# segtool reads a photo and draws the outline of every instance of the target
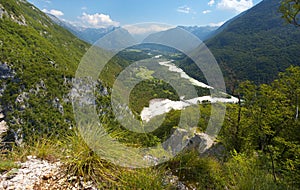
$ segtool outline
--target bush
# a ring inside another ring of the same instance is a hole
[[[273,177],[268,171],[261,169],[258,157],[252,156],[252,157],[241,153],[239,154],[234,151],[231,158],[224,165],[225,174],[227,179],[227,184],[229,189],[241,189],[245,190],[250,189],[248,190],[259,189],[281,189],[284,187],[280,187],[274,182]]]
[[[223,177],[221,164],[213,158],[209,157],[202,157],[204,158],[199,157],[199,154],[196,150],[191,152],[184,153],[179,155],[170,162],[169,166],[174,174],[178,176],[181,181],[187,182],[187,185],[192,186],[190,187],[196,186],[197,189],[224,189],[225,185],[224,177]]]

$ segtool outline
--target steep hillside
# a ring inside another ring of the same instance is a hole
[[[73,115],[71,115],[71,104],[68,100],[67,96],[70,86],[71,79],[84,52],[88,49],[89,45],[78,39],[69,32],[56,24],[42,12],[28,2],[21,0],[0,0],[0,7],[1,11],[0,18],[0,64],[8,66],[12,73],[13,77],[1,79],[3,94],[1,101],[5,115],[5,119],[11,129],[12,135],[18,138],[33,139],[34,135],[58,135],[60,130],[63,131],[73,126]]]
[[[206,41],[207,45],[214,55],[220,65],[227,80],[227,86],[232,89],[237,81],[249,80],[254,81],[257,83],[268,83],[275,79],[278,73],[284,71],[289,65],[300,65],[300,58],[299,54],[300,46],[300,32],[299,28],[286,24],[278,11],[280,4],[280,0],[263,0],[263,1],[251,9],[238,16],[227,23],[217,31],[217,35]]]

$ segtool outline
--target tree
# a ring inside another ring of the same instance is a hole
[[[297,26],[300,26],[300,0],[283,0],[280,7],[280,11],[283,15],[282,16],[287,22],[293,24]]]
[[[250,158],[254,151],[264,168],[268,170],[273,177],[274,182],[286,185],[292,188],[300,188],[300,176],[299,172],[300,166],[300,139],[298,135],[300,131],[299,112],[300,82],[300,67],[291,66],[284,73],[280,73],[278,79],[270,84],[263,84],[258,86],[248,81],[241,83],[238,92],[241,96],[242,101],[240,105],[228,105],[226,118],[222,130],[222,141],[227,149],[231,151],[235,151],[240,154],[247,153]]]

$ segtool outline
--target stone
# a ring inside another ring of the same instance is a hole
[[[2,188],[7,189],[9,184],[7,183],[9,182],[5,181],[2,183]],[[1,187],[1,186],[0,185],[0,187]]]
[[[4,119],[4,117],[5,117],[3,113],[0,113],[0,119]]]
[[[55,170],[59,170],[59,168],[61,164],[59,163],[50,163],[39,160],[34,156],[28,156],[26,162],[20,164],[20,169],[18,169],[15,173],[15,175],[10,178],[4,174],[2,177],[6,180],[2,181],[0,179],[0,189],[33,189],[35,183],[39,182],[44,176],[51,176],[51,173]],[[7,173],[12,173],[13,170],[9,172]]]
[[[9,190],[15,190],[16,189],[14,185],[10,186],[6,189]]]
[[[52,176],[52,174],[50,173],[48,174],[43,175],[42,179],[45,180],[49,180]]]
[[[8,129],[7,123],[5,121],[1,121],[0,124],[0,136],[1,134],[1,133],[5,133]]]
[[[75,176],[73,176],[69,178],[68,181],[76,181],[77,179],[77,177]]]

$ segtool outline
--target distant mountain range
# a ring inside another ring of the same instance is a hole
[[[64,28],[68,30],[73,34],[80,39],[92,44],[94,43],[105,35],[119,28],[120,27],[113,27],[113,26],[105,28],[87,28],[75,26],[67,22],[63,21],[59,19],[53,15],[49,14],[47,14],[52,20],[54,22]]]
[[[120,29],[120,27],[113,27],[113,26],[106,28],[87,28],[75,26],[58,18],[53,15],[49,14],[47,14],[55,23],[63,27],[68,30],[76,36],[81,39],[91,44],[93,44],[107,34],[112,32],[118,29]],[[211,37],[218,28],[219,27],[203,26],[179,26],[177,27],[186,30],[194,35],[203,41]],[[168,32],[172,31],[172,29],[164,31],[155,33],[153,33],[159,35],[164,32],[168,33]],[[121,28],[124,30],[123,33],[127,29]],[[134,38],[132,35],[130,38]]]
[[[165,44],[169,44],[169,46],[176,47],[180,47],[181,52],[182,51],[187,52],[191,51],[199,46],[200,42],[200,40],[198,40],[196,36],[190,34],[190,33],[179,27],[177,27],[168,30],[152,34],[151,34],[143,40],[143,43]]]
[[[253,81],[258,84],[271,82],[277,77],[278,73],[283,71],[291,65],[300,65],[300,29],[287,24],[281,17],[279,10],[280,0],[264,0],[252,8],[242,13],[228,21],[220,27],[179,26],[176,28],[186,30],[197,36],[200,40],[204,41],[215,57],[219,64],[223,72],[228,88],[232,92],[240,81],[249,80]],[[63,22],[52,16],[52,20],[70,31],[78,37],[92,44],[105,35],[117,29],[113,27],[105,29],[86,29],[73,26]],[[144,42],[151,41],[163,41],[175,35],[174,32],[175,28],[151,34],[143,40]],[[188,63],[185,65],[181,65],[186,72],[200,80],[204,78]],[[132,41],[133,37],[124,29],[123,34],[126,34],[126,38]]]
[[[190,38],[196,37],[203,41],[207,39],[211,36],[214,35],[215,30],[216,32],[217,27],[204,26],[204,27],[193,26],[187,27],[189,26],[178,26],[178,27],[163,31],[151,34],[143,40],[144,43],[151,42],[158,42],[171,41],[169,42],[174,41],[174,39],[182,44],[182,46],[185,46],[185,43],[189,42],[192,43],[194,42]],[[182,30],[185,30],[194,35],[182,36],[182,34],[183,34]],[[181,39],[177,39],[179,35]]]
[[[178,27],[186,30],[196,36],[201,40],[203,41],[206,40],[214,35],[216,31],[219,27],[207,26],[178,26]]]

